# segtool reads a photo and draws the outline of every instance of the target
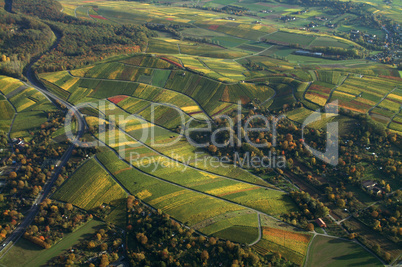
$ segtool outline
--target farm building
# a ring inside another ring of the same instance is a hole
[[[326,228],[327,227],[325,222],[320,218],[317,218],[319,219],[315,219],[317,220],[315,221],[319,227],[323,227]]]

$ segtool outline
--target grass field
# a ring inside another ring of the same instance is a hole
[[[268,43],[269,42],[270,42],[281,45],[298,44],[302,47],[306,47],[310,45],[315,39],[315,37],[313,36],[299,34],[280,31],[278,31],[268,36],[264,37]]]
[[[332,266],[336,267],[351,266],[383,266],[380,261],[358,245],[352,242],[343,240],[320,236],[316,236],[313,240],[309,252],[308,259],[305,265],[309,267],[318,266]]]
[[[37,266],[45,266],[46,262],[50,260],[71,247],[76,244],[86,239],[91,236],[97,231],[98,227],[104,224],[104,223],[96,220],[92,220],[74,232],[65,235],[63,239],[55,245],[54,245],[49,249],[46,250],[38,246],[23,238],[19,239],[15,246],[0,260],[0,264],[7,267],[16,266],[22,266],[26,267]]]

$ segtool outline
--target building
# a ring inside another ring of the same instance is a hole
[[[376,186],[376,182],[375,182],[371,180],[367,180],[367,181],[362,182],[362,187],[367,190],[371,191]]]
[[[372,192],[376,195],[378,195],[382,193],[382,190],[379,188],[378,187],[374,187],[372,190]]]
[[[298,55],[308,56],[317,57],[322,57],[324,54],[320,52],[312,52],[303,50],[300,50],[293,52]]]
[[[315,219],[317,220],[315,221],[319,227],[326,228],[327,227],[325,222],[320,218],[317,218],[319,219]]]

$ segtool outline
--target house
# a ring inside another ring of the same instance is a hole
[[[327,227],[325,222],[320,218],[316,219],[315,221],[319,227],[326,228]]]
[[[376,182],[375,182],[371,180],[367,180],[367,181],[362,182],[362,187],[367,190],[371,191],[376,186]]]
[[[376,195],[378,195],[382,193],[382,190],[379,188],[378,187],[374,187],[372,190],[372,192]]]

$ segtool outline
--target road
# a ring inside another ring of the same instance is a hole
[[[263,233],[262,234],[261,218],[261,213],[258,213],[258,222],[259,234],[257,239],[253,242],[247,245],[252,246],[256,244],[261,240]]]
[[[67,163],[70,158],[76,142],[83,134],[85,130],[86,124],[84,119],[77,109],[69,103],[47,91],[37,79],[32,69],[32,65],[40,58],[38,57],[32,59],[32,61],[26,66],[24,74],[30,83],[29,86],[42,93],[50,99],[54,101],[58,101],[70,109],[74,111],[74,114],[78,114],[77,119],[78,125],[77,130],[77,134],[75,138],[60,160],[60,164],[56,168],[52,175],[52,177],[45,185],[40,195],[36,198],[32,207],[27,212],[23,220],[3,243],[4,245],[0,248],[1,259],[7,253],[24,233],[26,229],[32,222],[39,210],[39,204],[45,199],[47,198],[64,165]],[[49,51],[57,47],[61,37],[61,35],[55,32],[57,38],[53,45],[50,47]],[[29,85],[25,81],[24,84]]]

